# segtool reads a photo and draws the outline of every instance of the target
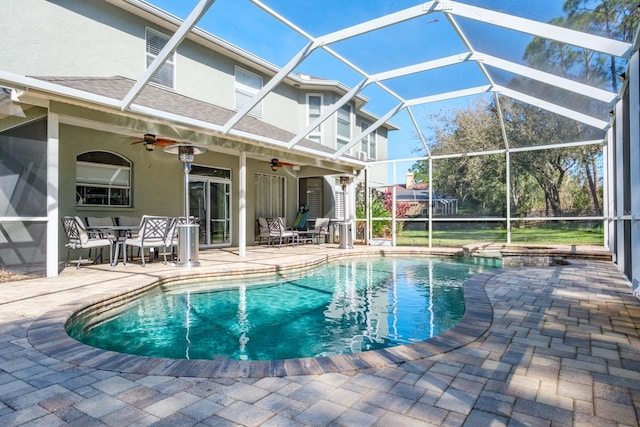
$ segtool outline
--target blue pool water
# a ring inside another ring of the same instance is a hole
[[[469,277],[489,268],[499,267],[501,262],[493,260],[467,262],[445,258],[423,257],[377,257],[339,260],[304,272],[298,277],[281,280],[275,278],[250,285],[237,281],[216,280],[168,284],[158,287],[117,309],[106,312],[89,312],[72,319],[67,326],[68,333],[80,341],[96,347],[131,354],[182,359],[209,359],[268,360],[352,353],[395,346],[428,339],[453,327],[464,314],[463,284]]]

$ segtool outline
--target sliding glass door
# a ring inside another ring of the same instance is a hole
[[[198,218],[200,225],[200,231],[199,240],[200,246],[227,246],[231,244],[231,186],[230,171],[211,168],[193,167],[189,185],[190,199],[190,214]],[[214,176],[202,176],[203,172]],[[194,176],[194,171],[200,174]]]

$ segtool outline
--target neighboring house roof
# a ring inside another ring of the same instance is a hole
[[[168,90],[152,85],[146,85],[135,102],[140,105],[174,114],[188,117],[217,125],[223,125],[234,115],[235,111],[184,96]],[[124,98],[136,81],[120,76],[106,78],[37,76],[32,78],[120,100]],[[237,130],[284,142],[291,141],[295,134],[264,122],[254,117],[247,115],[235,126]],[[304,139],[299,145],[332,154],[336,152],[332,148]]]
[[[400,184],[395,186],[396,188],[396,200],[406,202],[412,201],[419,202],[428,202],[430,189],[429,188],[429,184],[414,184],[412,188],[407,189],[405,184]],[[453,200],[455,199],[439,193],[437,191],[433,191],[433,200]]]

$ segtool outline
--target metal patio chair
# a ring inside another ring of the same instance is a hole
[[[91,249],[102,248],[109,245],[109,260],[111,265],[113,259],[112,255],[113,245],[113,241],[107,238],[98,237],[89,232],[83,222],[79,217],[67,216],[62,218],[62,223],[69,242],[65,245],[68,249],[65,267],[69,265],[69,258],[71,249],[79,249],[80,252],[76,269],[80,268],[82,257],[82,249],[89,249],[89,258],[91,255]],[[102,262],[102,249],[100,252],[100,258]],[[94,263],[98,260],[96,256]]]
[[[326,241],[326,236],[330,235],[329,230],[330,218],[317,218],[315,222],[314,227],[310,232],[312,241],[315,237],[317,243],[320,244],[320,239],[322,236],[323,242]]]
[[[146,216],[145,214],[142,218],[139,230],[137,236],[131,237],[126,237],[121,243],[123,250],[123,259],[126,264],[126,256],[127,246],[137,247],[140,248],[141,264],[145,267],[145,259],[144,250],[149,248],[149,261],[152,262],[153,253],[153,249],[158,248],[163,248],[164,263],[167,264],[166,250],[168,239],[168,234],[174,220],[170,217],[158,216]],[[116,260],[118,253],[118,248],[116,248]]]
[[[279,247],[281,247],[282,243],[286,240],[291,243],[297,243],[298,232],[289,228],[285,226],[284,218],[280,217],[276,217],[272,218],[267,218],[266,220],[269,227],[270,239],[270,243],[274,242],[277,238],[279,243]]]
[[[275,233],[272,233],[266,218],[260,216],[257,221],[259,232],[258,237],[259,241],[258,243],[260,246],[262,239],[266,239],[268,245],[272,244],[272,239],[276,239]]]

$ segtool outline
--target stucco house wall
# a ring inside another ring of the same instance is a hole
[[[335,215],[335,175],[353,174],[355,167],[344,162],[318,158],[293,150],[284,150],[248,139],[220,136],[158,118],[114,110],[104,106],[41,91],[25,91],[24,98],[49,110],[59,121],[59,166],[57,207],[59,216],[139,216],[146,214],[177,216],[182,214],[183,170],[179,160],[159,149],[149,153],[140,145],[131,145],[132,138],[148,133],[206,145],[210,151],[197,157],[194,164],[231,170],[231,245],[239,245],[239,151],[247,152],[247,200],[246,244],[254,244],[255,231],[255,172],[286,177],[286,216],[291,223],[298,207],[298,178],[316,176],[325,179],[324,205],[327,216]],[[30,0],[27,8],[23,2],[0,0],[0,8],[7,17],[0,40],[0,71],[37,79],[49,83],[119,99],[112,91],[118,85],[131,84],[144,73],[146,65],[145,31],[149,28],[171,36],[177,24],[158,15],[146,19],[105,1]],[[149,103],[154,108],[172,113],[180,104],[164,104],[153,98],[162,89],[161,98],[175,103],[178,95],[217,107],[221,116],[195,117],[221,124],[235,112],[235,71],[238,67],[261,76],[265,85],[278,68],[248,53],[241,54],[193,32],[174,52],[175,74],[175,89],[164,89],[152,84],[142,92],[138,101]],[[330,106],[347,91],[341,84],[290,76],[262,100],[262,116],[250,116],[245,122],[286,142],[308,125],[307,93],[322,93],[325,107]],[[105,207],[76,205],[76,156],[91,150],[103,150],[121,155],[132,163],[132,207]],[[330,152],[336,148],[336,115],[323,124],[323,150]],[[352,122],[352,136],[359,133],[357,114],[372,122],[371,115],[359,110],[367,101],[359,98]],[[300,169],[282,168],[272,172],[268,162],[273,157],[300,164]],[[377,131],[378,159],[386,153],[386,128]],[[64,259],[66,237],[58,223],[58,251],[60,260]]]

